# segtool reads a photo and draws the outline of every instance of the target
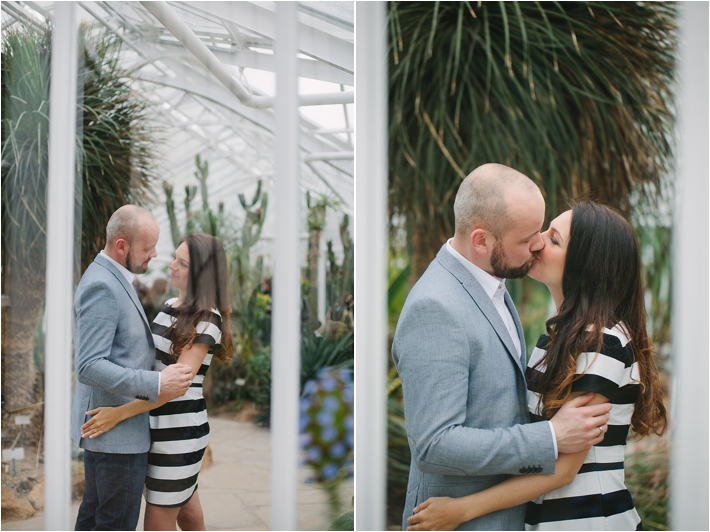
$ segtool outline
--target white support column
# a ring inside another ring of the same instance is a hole
[[[297,11],[295,2],[277,2],[276,7],[276,32],[275,55],[276,59],[275,136],[275,174],[274,179],[275,225],[273,295],[271,422],[272,459],[271,486],[271,530],[297,530],[296,499],[298,456],[300,369],[300,213],[301,193],[299,187],[298,113],[297,78]]]
[[[327,252],[327,248],[323,233],[319,242],[318,279],[318,318],[322,324],[325,324],[327,306],[326,289],[326,284]]]
[[[679,27],[681,38],[679,80],[679,138],[677,199],[673,235],[673,357],[672,438],[670,508],[671,530],[708,530],[708,444],[708,386],[709,354],[708,329],[709,264],[708,255],[708,208],[709,186],[708,146],[710,142],[708,130],[708,63],[708,3],[680,2],[681,19]]]
[[[386,55],[386,5],[382,2],[357,2],[356,7],[356,114],[355,259],[355,291],[356,319],[355,333],[356,351],[356,497],[356,530],[385,530],[386,437],[387,313],[386,287],[387,269],[387,80]]]
[[[46,300],[45,313],[46,320],[45,385],[45,453],[45,530],[71,530],[74,524],[70,523],[71,489],[70,466],[71,451],[70,440],[70,427],[72,347],[72,303],[73,281],[75,160],[77,72],[77,38],[74,2],[60,2],[55,5],[52,44],[49,138],[47,208]]]

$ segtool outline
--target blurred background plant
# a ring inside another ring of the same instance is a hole
[[[341,503],[339,489],[342,482],[353,475],[354,427],[353,405],[354,395],[352,370],[326,367],[320,369],[314,378],[305,383],[300,404],[300,442],[303,453],[303,463],[313,471],[313,482],[324,488],[328,493],[331,516],[334,521],[341,514]]]
[[[33,339],[41,323],[45,296],[46,198],[48,167],[49,90],[50,84],[51,26],[37,23],[37,27],[29,25],[3,29],[2,48],[2,241],[2,390],[3,406],[2,427],[3,437],[14,438],[18,428],[13,421],[15,412],[31,415],[32,423],[28,432],[30,441],[37,443],[42,423],[43,365],[36,365],[32,352],[40,347]],[[82,220],[75,235],[76,280],[105,244],[105,226],[114,210],[126,203],[146,204],[153,198],[152,187],[156,176],[152,147],[156,140],[156,131],[145,118],[147,101],[130,87],[126,75],[118,66],[122,40],[108,32],[90,32],[83,24],[78,31],[82,59],[79,65],[76,144],[77,156],[76,194],[76,216]]]
[[[641,441],[632,451],[627,453],[625,461],[626,484],[632,495],[635,507],[643,519],[643,526],[645,530],[669,530],[668,502],[669,498],[669,460],[670,450],[667,438],[648,437],[650,439]]]
[[[591,2],[544,3],[530,2],[389,2],[389,198],[391,247],[389,309],[392,333],[407,293],[454,230],[453,203],[459,183],[472,169],[486,162],[497,162],[517,168],[539,184],[547,201],[546,223],[565,210],[570,199],[585,195],[616,208],[631,220],[639,235],[647,284],[647,305],[650,332],[664,364],[670,354],[670,236],[673,200],[675,55],[677,40],[677,5],[664,2],[609,3]],[[391,526],[399,526],[408,470],[400,461],[410,452],[396,422],[400,419],[401,393],[396,386],[390,390],[388,488]],[[546,287],[526,278],[505,283],[518,308],[530,352],[553,310]]]

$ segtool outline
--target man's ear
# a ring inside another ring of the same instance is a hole
[[[473,251],[478,255],[483,256],[487,255],[493,244],[492,240],[492,236],[489,232],[482,228],[477,228],[470,233],[470,240]]]
[[[125,257],[130,249],[130,247],[126,239],[120,238],[115,241],[113,246],[116,254],[121,257]]]

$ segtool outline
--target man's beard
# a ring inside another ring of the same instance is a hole
[[[132,258],[130,250],[129,250],[126,256],[126,267],[131,273],[138,274],[144,274],[147,270],[147,265],[143,267],[143,264],[132,264]]]
[[[493,270],[493,275],[500,278],[511,279],[516,279],[524,277],[528,272],[533,264],[534,254],[530,259],[520,266],[514,267],[509,264],[500,241],[496,241],[491,257],[491,266]]]

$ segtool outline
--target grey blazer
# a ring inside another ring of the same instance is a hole
[[[73,306],[76,384],[72,408],[72,438],[81,447],[90,451],[123,454],[145,453],[150,449],[150,439],[148,413],[139,414],[120,423],[110,431],[94,439],[81,438],[80,427],[87,420],[86,411],[101,406],[116,406],[138,399],[156,402],[159,390],[159,372],[151,371],[155,350],[149,324],[134,289],[116,267],[103,254],[98,254],[94,261],[86,270],[76,290]]]
[[[459,497],[485,489],[513,475],[554,472],[555,460],[552,434],[547,423],[529,423],[524,372],[525,343],[519,318],[508,292],[504,298],[518,329],[523,355],[518,356],[506,327],[491,300],[471,273],[444,246],[408,295],[399,320],[393,341],[393,358],[402,381],[407,432],[412,457],[403,520],[403,528],[416,505],[433,496]],[[492,513],[461,525],[458,530],[523,530],[525,505],[517,507]]]

